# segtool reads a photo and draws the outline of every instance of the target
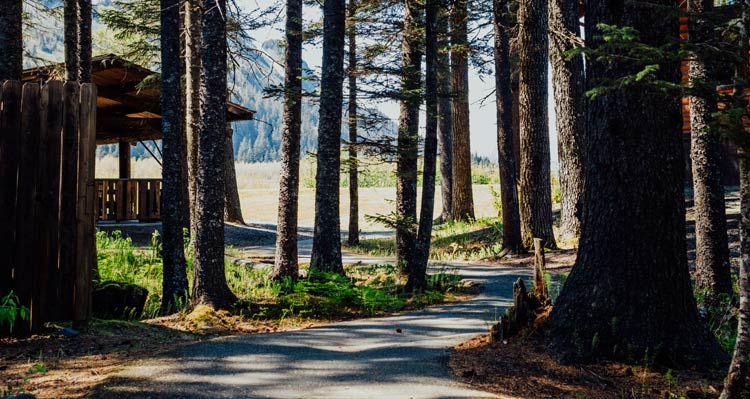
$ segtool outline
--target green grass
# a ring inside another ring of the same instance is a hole
[[[502,252],[502,224],[498,218],[483,218],[470,222],[460,222],[452,221],[437,226],[433,229],[430,250],[430,260],[467,260],[488,259],[497,257]],[[395,238],[381,238],[361,240],[359,245],[346,248],[351,251],[372,256],[387,257],[395,255]]]
[[[428,277],[428,291],[417,296],[404,291],[403,284],[396,268],[390,265],[360,266],[347,267],[347,277],[325,273],[312,273],[307,277],[296,282],[270,280],[270,268],[245,266],[225,262],[227,283],[239,299],[235,311],[243,316],[254,319],[283,319],[289,317],[322,318],[343,318],[373,315],[429,305],[444,301],[463,286],[461,278],[455,271],[443,270]],[[162,260],[160,254],[161,250],[157,234],[147,248],[136,248],[129,238],[123,238],[119,232],[97,232],[97,241],[99,276],[102,281],[116,281],[130,283],[146,288],[149,293],[141,319],[157,317],[161,300]],[[192,255],[186,250],[188,281],[192,284]]]

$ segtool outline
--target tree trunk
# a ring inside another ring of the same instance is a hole
[[[545,247],[556,247],[552,224],[550,169],[550,154],[547,105],[548,89],[547,71],[548,53],[548,5],[546,0],[530,0],[519,3],[518,18],[519,64],[519,102],[521,165],[520,210],[522,238],[525,247],[530,248],[533,244],[533,238],[543,238]]]
[[[241,209],[240,199],[238,189],[235,167],[233,141],[233,129],[229,121],[226,126],[224,161],[225,177],[225,221],[244,225],[245,224]]]
[[[405,5],[402,44],[401,96],[397,152],[396,211],[399,219],[396,228],[396,256],[397,264],[403,274],[408,277],[412,275],[416,266],[417,252],[417,173],[419,134],[419,110],[421,102],[421,65],[420,38],[417,30],[420,17],[418,6],[414,0],[406,0]]]
[[[161,81],[162,149],[163,158],[162,167],[162,204],[163,272],[161,313],[168,314],[177,310],[176,306],[187,298],[188,287],[182,230],[182,210],[187,204],[183,203],[182,188],[182,156],[179,143],[183,135],[180,62],[180,20],[178,0],[161,0],[160,28],[161,34],[161,61],[162,77]]]
[[[449,26],[450,0],[441,0],[438,5],[436,30],[438,46],[437,80],[438,90],[438,151],[440,155],[442,210],[440,219],[444,221],[452,219],[452,196],[453,184],[452,167],[453,147],[451,99],[452,93],[451,80]]]
[[[744,147],[738,150],[740,181],[740,211],[741,221],[740,225],[741,257],[738,283],[740,292],[739,311],[739,317],[737,329],[737,336],[732,359],[722,394],[719,399],[733,399],[740,398],[748,373],[748,364],[750,360],[750,291],[749,282],[750,264],[750,156]]]
[[[601,358],[640,363],[646,355],[658,365],[712,367],[726,359],[726,355],[698,316],[687,266],[684,195],[683,190],[684,166],[679,98],[643,82],[608,91],[589,101],[586,148],[586,168],[582,230],[577,260],[546,323],[551,349],[563,361],[576,361]],[[659,0],[613,7],[610,3],[587,0],[587,46],[596,49],[602,42],[599,25],[631,26],[639,31],[641,40],[648,45],[657,45],[678,35],[678,24],[672,0]],[[641,67],[623,59],[609,59],[587,63],[589,89],[603,79],[627,76],[639,72]],[[679,65],[675,62],[660,63],[658,79],[679,83]]]
[[[515,160],[513,148],[513,131],[510,52],[509,34],[510,26],[510,13],[508,0],[494,0],[493,4],[494,20],[494,47],[497,122],[498,154],[502,208],[503,246],[505,250],[515,253],[523,252],[524,248],[521,238],[521,233]]]
[[[183,14],[185,29],[185,109],[186,145],[190,221],[190,236],[194,239],[196,235],[197,223],[196,207],[197,197],[197,163],[200,126],[200,82],[201,60],[200,48],[201,38],[201,12],[198,0],[185,0]]]
[[[299,184],[299,167],[301,130],[302,78],[303,20],[302,22],[303,0],[287,0],[286,40],[287,44],[285,50],[285,80],[284,111],[281,148],[281,164],[276,253],[272,277],[276,279],[287,278],[296,279],[298,275],[298,254],[297,239]]]
[[[439,4],[440,0],[427,0],[425,4],[425,26],[426,82],[425,86],[426,114],[426,121],[424,151],[422,197],[419,222],[417,256],[409,276],[406,287],[407,291],[423,292],[427,287],[427,278],[426,274],[430,249],[435,196],[435,183],[437,163],[438,100],[438,79],[437,75],[438,65],[438,50],[437,17],[440,9]]]
[[[452,106],[452,155],[453,186],[452,199],[452,210],[453,218],[459,220],[474,219],[474,212],[471,169],[470,126],[469,112],[468,49],[468,0],[454,0],[451,18],[451,78],[453,95]]]
[[[340,217],[339,204],[340,166],[340,149],[344,69],[343,68],[346,9],[344,0],[331,0],[324,3],[323,61],[322,68],[316,180],[315,209],[315,222],[313,244],[311,259],[311,270],[328,271],[344,274],[341,258]]]
[[[181,210],[181,225],[183,232],[183,236],[185,236],[185,231],[189,232],[191,211],[190,205],[188,161],[187,152],[187,123],[186,119],[187,91],[181,91],[180,100],[181,98],[182,113],[180,116],[181,129],[183,133],[179,138],[179,148],[181,165],[180,184],[183,207]],[[179,4],[180,34],[180,47],[181,55],[179,58],[180,77],[187,77],[186,72],[187,62],[185,58],[182,54],[185,54],[187,45],[186,33],[188,28],[185,25],[185,7]]]
[[[721,148],[720,137],[708,130],[711,122],[711,114],[716,111],[715,93],[697,94],[689,96],[691,132],[691,155],[694,201],[696,251],[695,266],[695,288],[697,292],[705,294],[705,303],[710,306],[719,304],[720,295],[731,297],[732,293],[729,258],[724,192],[721,182]],[[702,43],[712,38],[712,26],[701,16],[713,11],[713,0],[688,0],[688,10],[691,14],[689,26],[689,37],[691,42]],[[689,79],[696,85],[700,85],[713,77],[709,60],[698,53],[694,53],[690,58],[688,69]]]
[[[350,202],[349,211],[348,238],[348,245],[353,246],[359,244],[359,213],[358,182],[358,150],[357,146],[358,136],[357,82],[357,61],[356,20],[357,4],[356,0],[349,0],[349,25],[347,30],[349,50],[348,57],[348,84],[349,88],[348,111],[349,143],[348,147],[349,191]]]
[[[23,59],[22,23],[23,3],[21,0],[8,0],[3,3],[3,11],[0,15],[0,49],[3,55],[0,59],[0,82],[7,80],[21,80]]]
[[[585,131],[584,108],[585,107],[583,57],[579,54],[568,60],[565,52],[576,46],[575,40],[580,38],[578,0],[550,0],[549,5],[549,44],[555,105],[557,131],[561,205],[560,220],[560,232],[564,238],[577,238],[580,234],[580,219],[583,184],[583,143]]]
[[[78,0],[78,66],[79,76],[81,83],[90,83],[92,78],[92,67],[91,63],[92,53],[92,5],[91,0]]]
[[[200,125],[197,164],[197,191],[195,215],[196,223],[193,298],[194,304],[206,304],[215,308],[226,308],[232,305],[236,299],[226,284],[224,260],[224,170],[223,166],[224,160],[226,121],[227,83],[226,0],[202,0],[202,41],[201,46]]]
[[[79,38],[78,27],[78,0],[63,0],[64,8],[63,12],[64,26],[64,51],[66,72],[65,77],[65,81],[79,81],[79,61],[78,57],[79,53],[78,42]]]

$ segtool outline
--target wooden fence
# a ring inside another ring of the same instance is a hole
[[[160,221],[162,179],[96,179],[95,183],[97,203],[97,221],[122,221],[137,220],[143,222]]]
[[[72,320],[76,326],[84,324],[90,319],[91,280],[96,260],[95,237],[95,206],[94,177],[96,117],[96,85],[51,81],[42,87],[37,84],[6,81],[2,86],[0,124],[0,253],[3,259],[0,263],[0,297],[12,291],[30,311],[29,321],[18,320],[12,334],[23,334],[39,331],[45,322]]]

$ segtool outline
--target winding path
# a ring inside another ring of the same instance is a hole
[[[454,268],[466,278],[484,285],[483,293],[470,300],[390,317],[368,319],[339,323],[297,331],[218,338],[192,345],[158,357],[150,358],[126,368],[98,387],[93,397],[106,398],[307,398],[333,399],[371,398],[384,399],[409,398],[434,399],[463,398],[495,398],[492,394],[474,390],[459,382],[452,376],[446,364],[451,346],[487,331],[490,322],[510,304],[512,296],[512,282],[520,276],[529,276],[529,269],[515,269],[455,262],[430,266]]]

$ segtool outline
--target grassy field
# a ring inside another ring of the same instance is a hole
[[[236,169],[239,193],[244,218],[248,221],[273,224],[277,223],[278,205],[279,163],[236,163]],[[383,231],[384,226],[366,220],[366,215],[388,214],[394,210],[396,197],[394,164],[385,164],[374,162],[369,162],[361,165],[359,209],[360,229],[364,231]],[[494,165],[474,165],[472,170],[475,208],[477,218],[492,218],[498,216],[494,205],[495,198],[491,192],[499,190],[497,171]],[[299,226],[310,227],[314,226],[314,182],[315,164],[306,157],[301,164],[300,177]],[[132,160],[132,177],[137,178],[161,178],[161,168],[152,158]],[[97,160],[96,176],[100,178],[112,178],[118,176],[118,157],[109,156]],[[347,174],[342,174],[341,201],[340,205],[342,226],[347,226],[349,215],[349,200]],[[440,187],[436,187],[435,216],[438,217],[442,209]]]

